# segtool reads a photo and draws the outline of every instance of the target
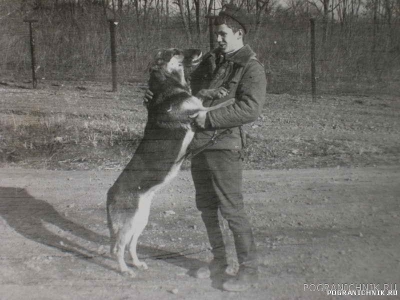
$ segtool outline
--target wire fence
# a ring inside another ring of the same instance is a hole
[[[146,82],[148,65],[157,49],[173,47],[184,48],[199,48],[204,51],[209,51],[209,30],[206,22],[202,23],[199,34],[192,28],[191,40],[187,38],[180,18],[139,20],[135,15],[126,15],[113,22],[115,33],[115,49],[111,47],[110,21],[100,12],[74,16],[61,14],[55,16],[44,13],[34,18],[38,22],[30,23],[21,16],[13,15],[0,19],[0,62],[3,77],[23,78],[26,80],[32,76],[32,48],[29,31],[29,23],[32,27],[35,59],[34,73],[39,84],[44,80],[70,81],[75,80],[86,80],[112,82],[112,54],[115,50],[115,75],[118,83],[131,82]],[[256,30],[251,30],[245,41],[250,44],[265,67],[268,76],[270,92],[311,92],[314,78],[320,92],[370,92],[394,89],[400,85],[400,23],[384,24],[374,24],[366,22],[356,22],[345,28],[339,23],[331,23],[328,30],[324,31],[320,20],[315,20],[315,74],[312,74],[312,53],[310,18],[288,20],[272,19],[266,22]]]

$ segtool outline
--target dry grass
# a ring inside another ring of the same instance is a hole
[[[118,93],[110,93],[106,86],[85,82],[79,82],[62,85],[49,82],[39,90],[31,90],[12,87],[1,88],[2,102],[0,113],[0,156],[2,166],[18,166],[39,168],[64,169],[122,168],[131,157],[143,132],[146,116],[146,111],[142,104],[143,90],[137,85],[122,85]],[[398,163],[400,150],[400,103],[395,96],[373,96],[369,97],[351,96],[328,96],[320,97],[315,104],[308,96],[275,95],[269,94],[263,113],[257,121],[246,126],[249,145],[245,152],[246,169],[325,167],[344,165],[365,165]]]

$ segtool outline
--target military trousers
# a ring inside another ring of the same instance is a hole
[[[230,150],[206,150],[192,158],[191,166],[191,170],[196,192],[196,204],[206,228],[214,259],[226,259],[226,251],[221,228],[218,216],[218,210],[227,221],[229,228],[233,234],[237,257],[239,264],[247,265],[251,267],[257,267],[257,253],[253,235],[249,219],[245,211],[242,192],[242,159],[240,151]]]

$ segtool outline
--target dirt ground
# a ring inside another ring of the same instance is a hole
[[[400,287],[400,117],[400,104],[398,95],[322,95],[314,102],[306,95],[269,95],[264,110],[256,122],[246,125],[249,146],[245,151],[244,195],[260,255],[260,281],[258,287],[243,294],[223,292],[216,280],[195,278],[192,271],[207,263],[211,257],[204,226],[194,203],[194,187],[188,171],[184,171],[154,199],[149,223],[139,241],[139,255],[150,266],[148,271],[136,271],[137,278],[125,278],[118,273],[117,264],[110,256],[105,207],[106,192],[130,158],[141,136],[146,119],[142,84],[123,84],[117,93],[111,93],[104,83],[82,82],[65,83],[41,81],[38,89],[33,90],[26,84],[3,79],[0,83],[0,257],[0,300],[52,299],[202,299],[400,299],[400,296],[347,296],[329,295],[320,289],[326,284],[339,290],[341,285],[372,284],[381,291],[385,286],[397,291]],[[232,238],[224,223],[230,261],[230,274],[237,270]]]
[[[139,253],[149,266],[147,271],[137,271],[137,278],[122,277],[117,271],[117,264],[108,254],[109,248],[105,209],[105,193],[118,175],[116,170],[59,171],[7,168],[0,169],[0,232],[2,239],[0,246],[0,299],[172,299],[353,299],[349,296],[329,296],[324,291],[312,291],[312,284],[381,284],[390,284],[398,290],[400,286],[400,165],[375,167],[245,171],[244,194],[260,254],[260,282],[258,287],[242,294],[223,292],[213,280],[192,277],[193,269],[206,263],[211,257],[203,225],[194,204],[194,190],[189,171],[184,171],[154,199],[148,225],[139,241]],[[232,237],[226,234],[232,273],[237,267],[233,258]],[[399,299],[399,296],[360,296],[356,299]]]

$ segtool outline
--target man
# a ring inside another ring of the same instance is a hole
[[[204,278],[210,275],[223,275],[228,267],[225,247],[218,217],[218,210],[227,221],[233,234],[238,261],[240,266],[237,276],[226,281],[222,286],[224,290],[238,292],[247,290],[258,281],[258,265],[256,248],[249,219],[245,212],[242,193],[242,150],[245,144],[245,137],[240,126],[255,121],[260,113],[266,98],[266,80],[264,68],[256,58],[255,54],[249,46],[244,44],[243,38],[247,32],[246,19],[242,12],[233,5],[225,5],[214,22],[218,45],[216,49],[205,55],[201,63],[191,75],[190,81],[193,94],[202,99],[204,106],[212,106],[231,98],[235,98],[234,104],[209,112],[201,112],[196,115],[192,116],[194,125],[198,128],[191,146],[192,150],[201,149],[206,145],[205,149],[192,158],[191,170],[196,192],[196,205],[200,212],[206,228],[214,259],[209,265],[209,270],[201,267],[196,274],[199,278]],[[151,93],[146,94],[147,101],[151,100]],[[210,144],[211,138],[215,138],[216,143]]]
[[[243,38],[247,32],[246,19],[242,12],[233,5],[226,5],[214,22],[218,48],[206,54],[198,68],[191,75],[191,85],[193,94],[203,99],[204,106],[212,106],[230,98],[235,98],[235,104],[208,112],[201,112],[194,117],[194,122],[198,129],[191,147],[195,149],[205,144],[214,136],[217,142],[195,156],[192,160],[191,169],[196,191],[196,203],[206,227],[214,258],[209,266],[212,271],[224,273],[227,266],[225,247],[218,217],[218,210],[227,221],[233,234],[238,261],[240,266],[237,276],[223,283],[223,289],[229,291],[242,291],[246,290],[256,283],[258,278],[258,266],[256,248],[249,219],[245,212],[242,193],[242,158],[241,151],[245,143],[241,125],[255,121],[260,113],[266,98],[266,80],[264,68],[258,61],[255,54],[248,45],[244,45]],[[205,270],[199,269],[199,277]]]

